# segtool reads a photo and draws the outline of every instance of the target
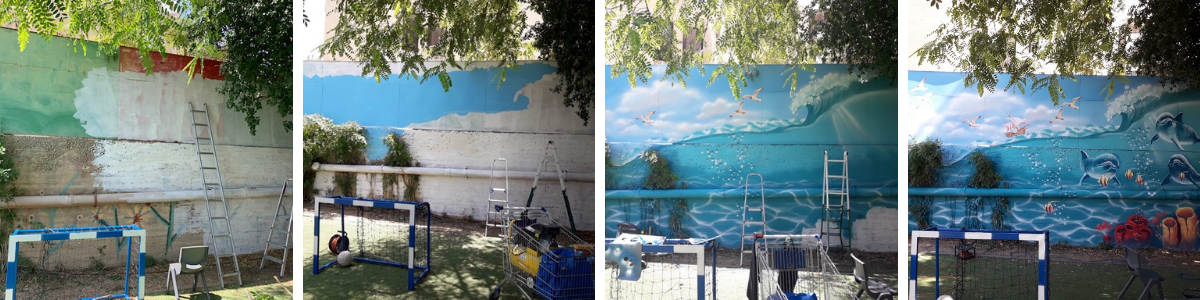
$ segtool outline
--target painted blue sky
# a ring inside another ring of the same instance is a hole
[[[801,71],[796,96],[789,96],[790,85],[785,85],[787,66],[759,66],[759,76],[742,89],[742,95],[753,94],[756,89],[763,88],[756,96],[763,101],[744,100],[733,95],[726,79],[718,78],[712,85],[708,85],[708,77],[695,70],[690,73],[685,85],[660,80],[664,70],[663,66],[652,66],[654,77],[647,83],[632,88],[624,75],[614,78],[610,76],[605,79],[606,92],[605,110],[606,138],[611,142],[659,142],[676,141],[699,131],[728,125],[739,126],[771,120],[804,119],[808,114],[802,104],[818,100],[818,95],[833,88],[844,87],[860,83],[858,78],[845,72],[845,65],[819,65],[816,72]],[[646,123],[636,118],[654,112],[650,117],[651,123]],[[738,109],[740,103],[745,114],[729,116]],[[611,74],[611,67],[606,67],[606,74]]]
[[[417,123],[435,120],[450,114],[464,115],[473,112],[490,113],[523,110],[530,106],[530,98],[516,96],[526,85],[543,79],[554,72],[554,67],[543,63],[522,64],[519,70],[508,72],[504,83],[498,85],[493,79],[496,71],[489,68],[479,68],[466,71],[451,71],[450,75],[454,84],[449,91],[444,90],[435,77],[419,85],[417,80],[393,74],[391,78],[377,83],[374,78],[354,75],[328,76],[308,76],[304,77],[305,97],[304,114],[320,113],[338,123],[353,121],[368,127],[404,127]],[[425,105],[411,105],[414,103],[428,103]]]
[[[909,108],[907,119],[915,120],[906,131],[918,141],[928,138],[938,138],[948,144],[985,146],[999,144],[1009,140],[1005,135],[1005,124],[1010,116],[1016,118],[1014,123],[1026,122],[1026,134],[1057,132],[1066,132],[1070,128],[1077,130],[1081,128],[1099,129],[1120,126],[1122,119],[1121,113],[1129,104],[1148,97],[1158,97],[1167,91],[1153,78],[1143,77],[1131,77],[1128,83],[1118,82],[1113,96],[1107,100],[1103,88],[1107,82],[1104,76],[1079,76],[1076,82],[1067,81],[1062,83],[1067,99],[1055,107],[1045,89],[1029,95],[1002,91],[986,92],[981,96],[976,89],[968,89],[963,86],[963,74],[948,72],[913,72],[909,73],[909,91],[905,91]],[[1009,78],[1008,74],[1000,74],[998,88],[1005,86]],[[1078,109],[1063,106],[1078,96],[1080,100],[1075,103]],[[972,127],[963,121],[977,117],[976,127]],[[921,79],[925,79],[924,90],[917,90]],[[1053,120],[1059,116],[1060,107],[1062,120]]]

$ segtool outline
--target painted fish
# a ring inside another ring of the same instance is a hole
[[[1163,179],[1161,185],[1164,186],[1173,181],[1180,184],[1192,184],[1198,188],[1200,188],[1200,184],[1195,181],[1200,178],[1200,174],[1196,170],[1186,159],[1182,154],[1175,154],[1170,159],[1167,165],[1170,175]],[[1177,176],[1173,175],[1175,174],[1180,174]]]
[[[1159,116],[1155,126],[1156,133],[1151,139],[1151,144],[1156,140],[1161,139],[1167,142],[1175,143],[1179,150],[1184,150],[1181,145],[1189,145],[1200,141],[1200,137],[1198,137],[1196,131],[1191,127],[1183,123],[1182,116],[1182,112],[1173,116],[1169,113],[1165,112]]]
[[[1136,178],[1136,183],[1139,185],[1145,185],[1145,183],[1141,174],[1138,174]]]
[[[1133,179],[1134,175],[1134,174],[1130,168],[1125,174],[1125,175],[1127,178],[1128,179]]]
[[[1043,206],[1043,208],[1047,214],[1053,214],[1055,209],[1053,204],[1058,201],[1051,201],[1049,202]]]
[[[1100,180],[1102,186],[1107,186],[1110,179],[1119,186],[1120,182],[1115,178],[1120,166],[1120,162],[1117,156],[1111,153],[1104,153],[1091,158],[1086,152],[1081,150],[1082,157],[1080,162],[1081,168],[1085,172],[1081,178],[1079,184],[1082,185],[1085,180],[1089,178],[1096,178]]]

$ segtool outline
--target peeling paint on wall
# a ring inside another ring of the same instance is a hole
[[[30,42],[39,51],[19,53],[16,43],[0,43],[0,121],[2,134],[10,134],[5,145],[22,174],[16,183],[26,196],[87,195],[126,192],[171,192],[201,189],[199,169],[187,108],[189,102],[209,105],[226,188],[278,187],[292,174],[291,134],[282,124],[283,118],[270,111],[263,111],[257,137],[250,134],[243,115],[224,107],[225,97],[216,92],[221,80],[216,62],[205,61],[205,70],[189,83],[180,65],[191,58],[176,55],[156,56],[155,74],[146,76],[134,49],[124,48],[115,57],[84,56],[56,38],[53,43],[31,35]],[[147,252],[161,260],[177,255],[180,246],[204,245],[208,222],[203,200],[182,202],[17,209],[23,228],[90,226],[138,224],[147,230],[146,247],[163,250]],[[32,243],[22,247],[23,258],[49,253],[42,266],[95,267],[94,262],[109,266],[123,264],[124,240],[100,239],[56,244]],[[261,251],[277,197],[231,199],[229,206],[237,249],[243,254]],[[0,40],[16,39],[14,30],[0,28]]]

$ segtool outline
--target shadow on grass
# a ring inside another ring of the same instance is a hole
[[[181,292],[180,297],[181,299],[200,300],[219,300],[224,298],[217,294],[213,293],[209,293],[207,298],[204,292],[189,294],[185,294]],[[235,299],[238,297],[234,297]]]
[[[1052,260],[1049,269],[1049,293],[1052,299],[1116,299],[1122,288],[1129,280],[1130,275],[1124,264],[1071,262],[1056,262]],[[1162,284],[1162,289],[1168,299],[1182,298],[1182,293],[1190,288],[1200,287],[1200,278],[1188,280],[1198,273],[1196,270],[1183,267],[1152,266],[1147,268],[1156,271],[1166,279]],[[931,255],[924,255],[918,263],[919,268],[918,285],[918,299],[935,299],[933,271],[935,266]],[[1010,285],[1016,271],[1002,270],[995,270],[986,272],[968,272],[963,280],[979,282],[990,281],[998,284]],[[1026,289],[1031,285],[1033,290],[1037,289],[1036,277],[1029,272],[1038,272],[1036,267],[1021,270],[1023,281],[1020,286],[1002,287],[1007,290]],[[944,294],[958,283],[953,275],[955,271],[954,267],[946,266],[941,268],[942,279],[939,283]],[[1126,292],[1124,299],[1136,299],[1145,286],[1135,280]],[[974,258],[977,263],[1004,266],[1006,259],[984,258]],[[951,265],[956,259],[950,255],[942,255],[942,264]],[[1158,298],[1157,289],[1153,289],[1154,299]]]
[[[318,275],[313,275],[313,250],[310,244],[305,248],[305,254],[297,259],[304,259],[304,299],[324,299],[331,298],[354,299],[478,299],[485,298],[492,288],[503,279],[503,251],[498,240],[467,233],[433,231],[431,244],[432,260],[430,273],[417,284],[414,291],[408,291],[408,269],[357,262],[349,267],[334,266],[324,270]],[[382,245],[407,251],[407,237],[401,236],[407,232],[395,236],[371,241],[370,247],[378,247]],[[504,287],[503,299],[517,298],[520,294],[512,284]],[[335,257],[322,249],[320,259],[322,264],[334,261]],[[322,237],[327,239],[336,228],[322,228]],[[307,217],[306,228],[312,229],[312,219]],[[352,247],[359,242],[352,240]]]

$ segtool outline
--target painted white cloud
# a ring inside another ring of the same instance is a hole
[[[704,119],[719,116],[726,117],[736,109],[737,103],[729,101],[722,97],[710,102],[706,102],[702,105],[700,114],[696,115],[696,119]]]
[[[680,103],[698,100],[701,96],[697,91],[684,88],[682,84],[674,84],[663,81],[654,81],[651,84],[634,88],[622,95],[617,106],[616,113],[633,114],[630,116],[643,115],[652,111],[656,111],[661,107],[670,107]]]
[[[1026,120],[1030,124],[1026,132],[1036,132],[1047,127],[1049,119],[1057,113],[1057,108],[1049,108],[1042,105],[1037,108],[1032,108],[1019,96],[1004,92],[985,93],[982,97],[973,92],[964,91],[945,98],[939,95],[931,96],[932,102],[914,111],[914,120],[920,120],[914,131],[917,140],[923,140],[928,137],[935,137],[951,143],[976,143],[976,141],[1005,140],[1003,125],[1009,115]],[[971,127],[962,121],[980,116],[976,123],[979,127]],[[1056,121],[1054,125],[1071,125],[1069,123]]]

